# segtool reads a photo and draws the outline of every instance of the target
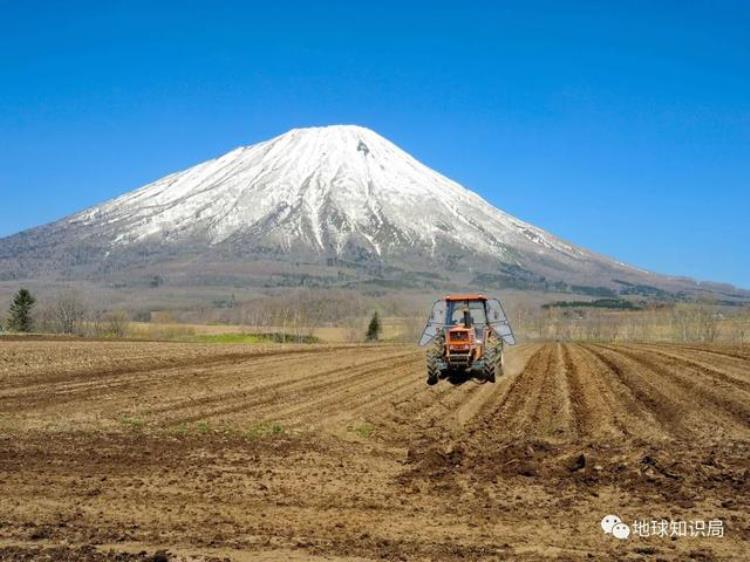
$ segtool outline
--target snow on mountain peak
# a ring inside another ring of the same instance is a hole
[[[514,263],[512,248],[521,245],[539,253],[551,252],[573,257],[588,255],[562,241],[493,207],[479,196],[424,165],[391,142],[367,128],[354,125],[296,128],[269,140],[233,150],[217,158],[167,176],[130,193],[71,217],[68,224],[94,229],[114,247],[149,241],[168,244],[199,240],[213,245],[237,239],[252,240],[262,239],[264,244],[287,250],[295,246],[327,254],[340,254],[344,247],[353,244],[377,255],[421,247],[429,254],[446,243]]]
[[[691,283],[653,275],[569,244],[492,206],[478,195],[428,167],[376,132],[354,124],[293,129],[267,141],[237,148],[221,156],[164,177],[141,188],[67,218],[0,240],[0,269],[13,278],[28,275],[30,271],[85,275],[95,271],[104,278],[136,276],[146,271],[170,271],[189,280],[192,274],[212,276],[212,283],[237,276],[258,278],[271,272],[300,277],[300,267],[310,267],[321,283],[348,286],[354,278],[395,279],[409,271],[407,283],[461,282],[485,286],[564,290],[566,286],[613,290],[620,287],[648,285],[693,290]]]

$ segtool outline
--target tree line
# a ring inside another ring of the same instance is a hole
[[[321,296],[310,293],[304,293],[290,296],[254,300],[243,304],[236,304],[226,320],[243,320],[257,327],[264,327],[280,330],[292,340],[304,341],[317,326],[337,320],[346,324],[343,320],[352,319],[350,339],[354,341],[380,341],[382,325],[378,311],[373,313],[365,330],[362,324],[363,303],[335,297],[328,304]],[[38,305],[36,297],[26,288],[22,288],[13,296],[4,325],[0,322],[0,329],[16,333],[29,333],[33,332],[75,335],[122,337],[128,334],[130,321],[126,312],[101,310],[88,306],[78,291],[70,290],[64,291]],[[194,319],[205,322],[210,315]]]
[[[409,342],[417,342],[428,311],[407,296],[362,295],[355,292],[301,290],[255,297],[245,301],[230,299],[222,306],[201,305],[188,309],[167,312],[170,322],[181,323],[239,325],[256,330],[280,333],[300,342],[310,339],[319,328],[334,327],[344,330],[346,342],[379,341],[383,332],[382,317],[388,317],[389,326],[396,325],[396,330],[389,329],[388,339]],[[708,303],[690,303],[642,305],[638,310],[613,310],[584,307],[545,307],[509,301],[506,308],[515,333],[522,340],[643,341],[689,342],[744,342],[750,340],[750,309],[746,307],[723,307]],[[0,315],[0,330],[19,333],[37,332],[104,337],[121,337],[134,333],[129,314],[122,310],[109,310],[92,305],[76,290],[68,289],[53,295],[39,297],[22,287],[14,295],[4,318]],[[160,315],[152,313],[143,319],[159,325]],[[139,319],[138,311],[130,311],[134,318]]]
[[[13,296],[5,322],[0,324],[6,331],[18,333],[39,332],[78,335],[124,337],[128,333],[129,317],[124,311],[90,308],[78,292],[73,290],[64,291],[38,304],[37,298],[26,288],[21,288]]]
[[[571,308],[518,306],[512,310],[511,320],[514,330],[523,340],[593,341],[612,342],[624,341],[639,342],[700,342],[704,343],[719,342],[746,342],[750,336],[750,310],[746,307],[723,307],[708,303],[693,302],[668,305],[654,305],[634,310],[611,310],[592,308]]]

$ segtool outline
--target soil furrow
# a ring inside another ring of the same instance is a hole
[[[588,437],[599,428],[595,422],[596,414],[601,411],[591,394],[594,385],[586,383],[580,370],[572,358],[569,344],[558,347],[562,354],[561,363],[564,369],[572,417],[572,425],[578,438]]]
[[[555,372],[556,364],[556,351],[554,346],[547,345],[534,355],[509,390],[506,397],[492,415],[497,425],[505,428],[505,434],[550,438],[558,437],[565,431],[564,426],[568,420],[562,421],[553,417],[563,409],[551,403],[550,395],[560,388],[549,384],[550,374]]]
[[[718,424],[717,427],[727,428],[727,424],[733,424],[737,430],[741,431],[750,424],[750,396],[738,389],[714,379],[705,380],[696,368],[691,374],[684,374],[684,363],[666,356],[648,351],[635,352],[618,347],[617,352],[646,367],[649,371],[658,375],[670,383],[681,388],[695,402],[703,407],[704,417],[725,417],[730,419]]]
[[[744,362],[750,361],[750,353],[738,351],[739,350],[719,349],[708,346],[704,347],[692,346],[681,344],[683,345],[671,346],[665,346],[669,349],[675,349],[696,351],[702,353],[707,353],[734,359],[738,359]]]
[[[15,407],[32,408],[48,403],[52,396],[56,406],[67,402],[88,400],[104,393],[124,393],[136,389],[140,391],[147,387],[163,386],[170,388],[179,381],[175,379],[193,380],[222,369],[235,368],[238,364],[237,360],[228,361],[224,360],[219,362],[210,362],[188,367],[172,367],[158,368],[151,371],[140,370],[129,372],[121,371],[114,375],[114,380],[107,375],[71,383],[57,383],[49,386],[37,385],[30,389],[25,387],[21,393],[14,392],[9,394],[0,395],[0,405],[7,410]],[[278,355],[274,354],[269,356],[261,356],[245,359],[242,363],[247,363],[249,367],[257,367],[279,361]]]
[[[646,375],[633,368],[631,362],[617,353],[601,347],[592,345],[584,346],[601,361],[610,370],[620,383],[626,387],[632,398],[630,402],[637,404],[639,409],[646,408],[651,417],[658,421],[659,427],[655,431],[675,437],[687,437],[694,434],[693,428],[686,424],[683,415],[683,411],[679,403],[672,398],[672,394],[664,391],[664,387],[653,384]]]
[[[649,434],[657,423],[650,413],[640,405],[629,388],[623,384],[609,366],[589,350],[580,345],[571,345],[568,349],[576,369],[586,373],[584,381],[581,382],[589,396],[589,407],[595,411],[591,421],[594,425],[593,433],[600,432],[602,436],[628,437],[634,433]]]
[[[696,353],[700,357],[700,352],[691,350],[689,358],[684,355],[687,351],[680,352],[679,347],[675,353],[651,346],[642,346],[638,348],[631,348],[637,351],[646,348],[648,352],[668,357],[675,361],[679,361],[685,365],[700,371],[701,375],[715,380],[720,384],[727,383],[735,386],[744,391],[750,391],[750,360],[746,361],[733,361],[732,365],[723,364],[723,370],[718,367],[716,358],[711,357],[712,364],[707,364],[695,358]],[[720,358],[719,363],[724,360]]]
[[[265,394],[273,395],[281,389],[286,393],[293,393],[302,388],[315,387],[320,381],[320,385],[331,384],[323,382],[329,379],[338,381],[338,377],[350,371],[358,371],[382,364],[381,358],[351,363],[346,358],[342,367],[330,368],[331,363],[341,362],[342,358],[332,353],[331,359],[311,365],[307,360],[300,361],[276,362],[269,371],[248,370],[244,368],[238,373],[235,365],[228,373],[213,374],[214,379],[218,376],[243,385],[227,392],[216,392],[209,388],[205,389],[208,395],[181,401],[150,409],[145,412],[150,415],[157,415],[165,413],[173,414],[180,410],[211,406],[216,403],[242,402],[249,399],[262,400]],[[296,378],[289,373],[300,373]],[[407,357],[411,354],[405,354],[401,357]],[[241,389],[246,386],[246,390]]]
[[[261,416],[273,412],[274,419],[283,420],[292,420],[296,425],[316,424],[339,411],[349,412],[351,408],[369,402],[377,393],[404,376],[408,377],[417,367],[422,358],[418,358],[409,362],[404,362],[399,365],[387,364],[358,373],[347,375],[348,383],[338,385],[324,392],[304,392],[290,405],[283,404],[281,408],[276,405],[270,405],[259,412]]]
[[[74,382],[98,381],[121,376],[130,376],[144,373],[149,374],[159,370],[183,368],[190,368],[199,366],[212,367],[235,364],[239,362],[258,358],[299,354],[318,355],[316,354],[345,350],[348,346],[328,346],[314,349],[306,348],[294,348],[286,349],[279,347],[269,350],[242,351],[199,357],[182,358],[178,357],[160,358],[151,358],[144,364],[101,369],[94,366],[81,370],[74,369],[70,371],[56,374],[27,375],[19,378],[18,382],[3,381],[2,387],[5,389],[24,388],[34,389],[38,386],[46,387]]]
[[[300,408],[306,408],[311,406],[310,402],[314,396],[324,396],[328,397],[339,394],[346,389],[362,383],[356,377],[374,374],[387,374],[392,370],[392,366],[384,366],[382,361],[372,362],[360,367],[344,367],[336,369],[332,372],[326,372],[320,377],[325,379],[310,385],[306,379],[297,384],[293,391],[281,384],[276,387],[276,391],[248,400],[244,399],[234,400],[227,405],[225,401],[220,406],[200,409],[189,415],[181,415],[173,417],[168,417],[166,423],[173,425],[194,422],[199,420],[243,412],[248,413],[258,422],[268,418],[269,412],[273,412],[272,420],[277,421],[286,417],[285,412],[290,409],[296,408],[295,404],[301,404]],[[381,365],[373,368],[373,364]]]

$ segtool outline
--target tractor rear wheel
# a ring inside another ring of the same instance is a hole
[[[430,349],[427,353],[427,385],[435,385],[438,381],[440,373],[440,369],[438,365],[438,361],[440,357],[439,352],[435,349]]]
[[[436,385],[442,373],[440,366],[444,351],[444,334],[439,334],[435,339],[426,354],[427,382],[428,385]]]
[[[494,383],[498,377],[503,376],[503,351],[501,346],[490,347],[486,352],[483,372],[485,381]]]

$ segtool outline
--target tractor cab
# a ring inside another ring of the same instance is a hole
[[[466,329],[470,329],[474,331],[478,339],[482,339],[484,328],[486,324],[485,301],[481,300],[473,300],[469,298],[462,300],[452,300],[456,297],[446,297],[447,313],[447,326],[462,326]]]

